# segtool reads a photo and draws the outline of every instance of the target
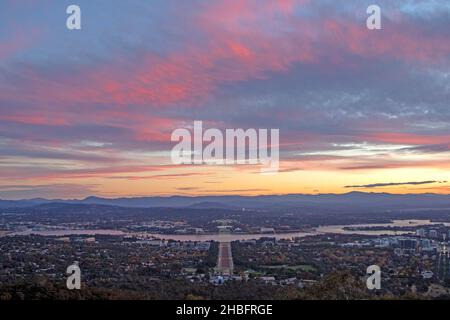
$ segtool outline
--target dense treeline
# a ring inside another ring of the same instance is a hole
[[[219,247],[219,243],[217,242],[211,242],[207,257],[206,256],[205,262],[206,266],[211,268],[215,267],[217,263]]]
[[[80,290],[71,291],[66,289],[62,283],[55,283],[38,278],[31,282],[11,284],[4,284],[0,286],[0,300],[6,300],[75,300],[86,299],[91,300],[130,299],[182,299],[186,300],[199,299],[212,299],[216,300],[227,299],[235,299],[239,300],[246,299],[278,300],[289,299],[315,299],[338,300],[369,299],[390,299],[395,297],[389,296],[378,296],[369,292],[364,286],[364,282],[347,272],[333,272],[314,285],[304,289],[294,286],[275,286],[252,280],[245,282],[237,282],[231,281],[219,286],[210,284],[192,283],[182,280],[172,280],[155,282],[145,288],[96,288],[84,287]],[[417,299],[422,297],[410,295],[394,298]]]

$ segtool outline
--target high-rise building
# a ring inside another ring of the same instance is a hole
[[[439,253],[437,258],[436,261],[437,264],[436,269],[438,278],[442,281],[447,280],[445,279],[450,279],[450,256],[445,243],[441,243],[438,249]]]
[[[400,239],[399,240],[399,244],[402,249],[408,249],[412,250],[416,249],[417,244],[417,240],[416,239],[406,238],[402,238]]]
[[[432,229],[432,230],[429,231],[429,236],[432,238],[436,238],[438,237],[438,233],[437,230]]]
[[[421,229],[416,230],[416,235],[420,237],[425,237],[426,233],[425,235],[425,229],[421,228]]]

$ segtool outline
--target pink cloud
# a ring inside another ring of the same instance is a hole
[[[14,30],[6,40],[0,40],[0,62],[9,58],[13,57],[19,53],[24,51],[35,43],[36,39],[40,34],[40,30],[34,29],[26,36],[23,32],[19,30]]]
[[[272,72],[286,72],[296,63],[318,64],[323,63],[350,64],[348,54],[371,58],[408,60],[432,62],[447,57],[450,53],[450,40],[441,36],[429,37],[421,33],[412,25],[400,26],[377,33],[369,31],[359,23],[347,20],[321,20],[296,18],[293,14],[297,6],[308,6],[308,1],[281,0],[277,1],[246,1],[229,0],[207,3],[191,22],[197,28],[203,31],[207,40],[201,45],[188,45],[181,51],[162,56],[147,53],[136,61],[126,61],[122,58],[84,70],[61,79],[46,79],[32,70],[28,70],[28,81],[19,93],[7,94],[13,98],[42,103],[65,104],[99,103],[124,106],[133,104],[156,108],[180,104],[187,106],[199,105],[224,84],[253,79],[264,79]],[[266,20],[278,23],[276,31],[265,25]]]

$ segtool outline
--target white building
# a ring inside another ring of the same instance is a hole
[[[416,230],[416,235],[420,237],[424,237],[426,236],[425,229],[421,228],[421,229]]]
[[[261,233],[275,233],[275,229],[273,228],[265,227],[261,227],[260,230]]]

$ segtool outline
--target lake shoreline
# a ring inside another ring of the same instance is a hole
[[[450,222],[434,222],[430,220],[408,219],[403,220],[394,220],[390,223],[384,223],[341,225],[334,225],[320,226],[316,228],[312,228],[311,231],[302,231],[282,233],[256,234],[240,234],[226,233],[188,235],[178,234],[166,234],[139,232],[127,232],[119,230],[96,229],[62,230],[51,230],[39,231],[29,230],[18,232],[5,233],[5,231],[0,231],[0,237],[9,236],[26,236],[31,235],[60,237],[75,236],[97,236],[101,235],[112,236],[135,236],[143,238],[154,238],[164,240],[187,241],[212,241],[227,242],[238,241],[255,240],[267,237],[275,238],[279,240],[283,239],[302,238],[312,236],[331,234],[357,235],[374,236],[393,236],[410,235],[414,232],[410,230],[398,230],[398,228],[408,228],[443,224],[450,227]],[[356,228],[371,228],[369,227],[386,228],[385,230],[359,230]],[[388,230],[391,228],[397,228],[396,230]]]

